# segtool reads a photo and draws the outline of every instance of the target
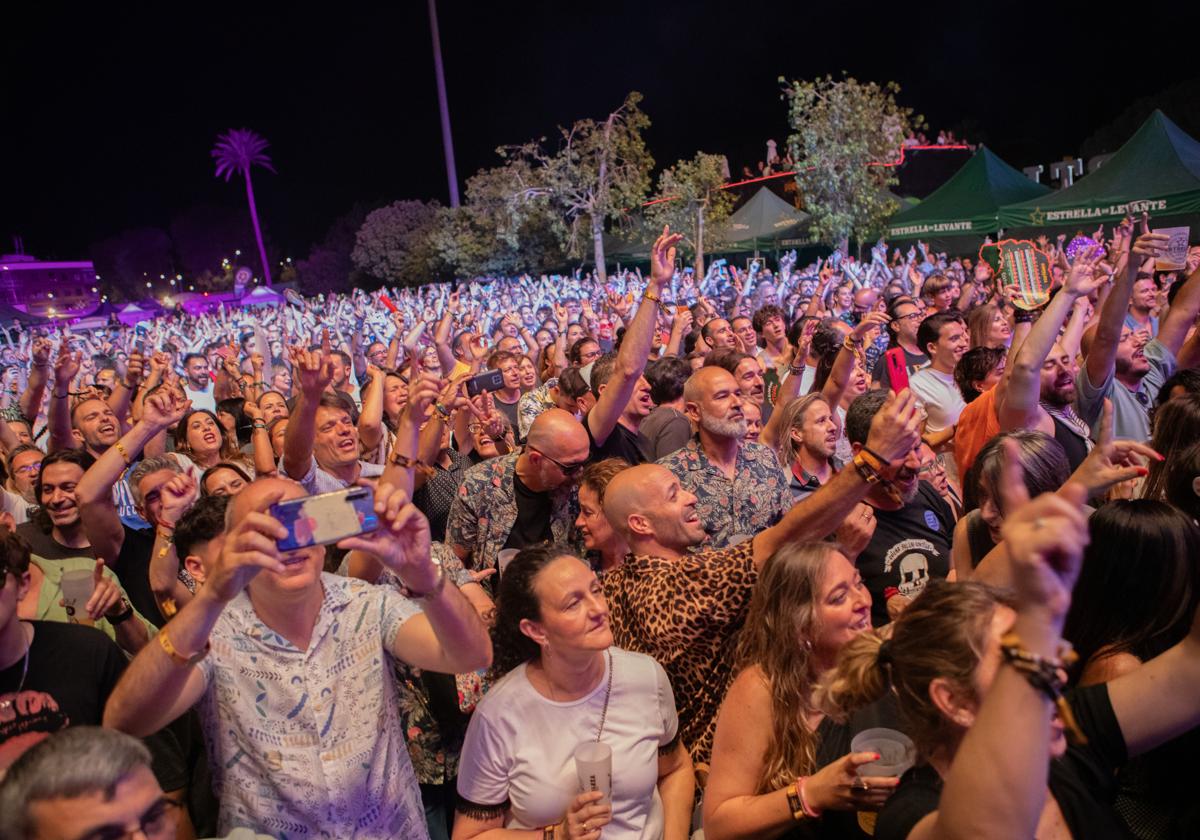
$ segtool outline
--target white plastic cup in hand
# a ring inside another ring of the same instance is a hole
[[[601,791],[603,797],[598,804],[605,804],[611,802],[612,776],[612,748],[603,742],[589,741],[581,744],[576,748],[574,755],[581,792]]]
[[[89,569],[78,569],[64,572],[60,580],[60,587],[64,604],[69,616],[78,621],[89,621],[86,611],[87,603],[93,593],[95,584],[93,571]]]
[[[497,553],[497,563],[498,571],[501,576],[504,574],[506,568],[513,558],[519,553],[519,549],[503,549]]]
[[[857,768],[857,774],[861,777],[898,777],[914,765],[916,757],[915,745],[907,736],[900,732],[883,727],[864,730],[853,737],[851,744],[851,753],[872,752],[879,754],[881,758],[877,761],[862,765]]]

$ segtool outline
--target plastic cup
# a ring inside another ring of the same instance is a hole
[[[69,570],[62,574],[60,581],[60,588],[64,605],[69,616],[76,620],[88,620],[85,608],[94,590],[94,582],[93,571],[89,569]]]
[[[876,752],[882,757],[877,761],[862,765],[857,768],[857,774],[861,777],[899,777],[915,763],[916,753],[914,743],[903,733],[887,728],[872,728],[863,731],[854,736],[851,743],[851,752]]]
[[[603,742],[589,741],[581,744],[576,748],[574,755],[581,792],[602,791],[601,803],[608,803],[611,799],[612,777],[612,748]]]
[[[503,549],[497,553],[498,571],[501,576],[504,574],[506,568],[513,558],[519,553],[519,549]]]

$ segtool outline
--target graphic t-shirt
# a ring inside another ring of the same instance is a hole
[[[872,624],[877,627],[889,623],[886,601],[893,589],[899,594],[914,598],[922,592],[930,579],[944,579],[950,571],[953,518],[950,508],[933,486],[925,482],[920,482],[917,495],[911,503],[896,511],[876,510],[876,528],[871,541],[857,559],[856,565],[872,597]]]
[[[69,726],[101,724],[105,704],[127,662],[119,648],[100,631],[90,627],[57,622],[33,621],[34,635],[29,654],[28,669],[23,685],[24,656],[0,671],[0,769],[6,768],[27,749],[45,737]]]

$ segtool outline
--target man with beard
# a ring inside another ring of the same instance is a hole
[[[1001,430],[1032,429],[1052,436],[1063,446],[1072,471],[1084,460],[1092,445],[1088,424],[1091,416],[1076,411],[1076,366],[1074,357],[1059,341],[1059,330],[1080,298],[1087,296],[1107,283],[1109,275],[1096,269],[1100,255],[1093,253],[1079,254],[1064,278],[1064,284],[1032,326],[995,389],[996,414]],[[1098,336],[1086,356],[1086,369],[1102,372],[1113,364],[1107,354],[1115,351],[1115,341],[1108,338],[1119,326],[1128,293],[1127,287],[1114,288],[1109,296],[1109,303],[1116,296],[1123,298],[1111,308],[1106,304],[1102,312]],[[972,461],[975,453],[966,453],[965,461]],[[1114,310],[1116,315],[1115,327],[1112,319]],[[1137,248],[1144,247],[1140,238]]]
[[[930,580],[945,579],[951,568],[951,545],[954,523],[951,509],[933,486],[919,479],[922,441],[918,440],[905,455],[890,462],[898,465],[891,474],[872,484],[864,503],[871,509],[863,512],[863,518],[874,523],[869,543],[857,556],[856,565],[872,597],[872,624],[879,627],[895,619],[906,606],[923,591]],[[845,430],[855,456],[874,449],[868,440],[875,419],[886,403],[887,391],[875,390],[858,397],[848,409]]]
[[[13,516],[14,524],[19,524],[28,521],[30,512],[37,506],[35,487],[40,471],[44,454],[40,449],[31,444],[19,444],[8,453],[5,460],[9,475],[8,482],[3,494],[3,510]]]
[[[752,355],[735,350],[714,350],[705,358],[704,367],[713,366],[724,369],[734,376],[743,400],[754,404],[761,412],[763,425],[769,421],[772,408],[765,400],[765,384],[762,367],[757,359]]]
[[[797,502],[806,498],[830,480],[834,474],[842,468],[842,464],[835,456],[839,432],[837,421],[827,399],[822,394],[815,393],[794,399],[782,408],[779,453],[785,468],[790,470],[790,488],[793,500]]]
[[[737,380],[725,368],[707,365],[689,377],[684,389],[685,412],[698,432],[684,447],[657,462],[674,473],[683,488],[697,497],[696,508],[708,535],[710,548],[722,548],[741,541],[778,522],[792,502],[786,476],[774,452],[761,444],[745,441],[746,423],[742,408],[744,397]],[[757,368],[757,361],[742,353],[747,363]]]
[[[871,424],[867,448],[874,454],[857,455],[854,467],[842,470],[810,498],[791,507],[777,524],[725,549],[692,552],[706,537],[705,525],[697,511],[697,497],[680,486],[679,478],[661,465],[645,464],[622,471],[609,481],[603,501],[606,518],[629,545],[630,553],[621,564],[606,571],[601,579],[608,604],[615,643],[620,647],[652,655],[668,673],[679,705],[680,736],[696,762],[708,761],[717,709],[733,678],[734,654],[760,568],[772,554],[791,542],[824,538],[867,509],[859,502],[883,479],[892,477],[919,442],[919,418],[915,396],[906,390],[887,397],[887,404]],[[720,369],[702,369],[704,376],[730,376]]]
[[[192,403],[193,408],[206,409],[215,413],[216,407],[214,392],[214,381],[212,377],[209,361],[200,353],[189,353],[183,358],[184,376],[183,384],[186,396]]]
[[[707,347],[712,350],[725,349],[736,349],[736,335],[729,321],[723,318],[714,318],[705,323],[701,328],[701,335]]]
[[[1088,348],[1088,363],[1078,382],[1078,406],[1097,433],[1104,399],[1112,400],[1115,433],[1116,438],[1146,441],[1151,438],[1150,413],[1164,381],[1175,372],[1180,351],[1200,309],[1200,269],[1191,274],[1179,289],[1161,325],[1156,322],[1157,334],[1123,319],[1124,299],[1144,281],[1131,282],[1138,269],[1152,270],[1153,259],[1165,245],[1166,234],[1144,234],[1135,245],[1124,280],[1116,282],[1102,309],[1098,325],[1083,338]]]
[[[655,408],[650,395],[650,387],[643,374],[655,333],[661,294],[673,276],[676,243],[682,238],[665,228],[652,247],[650,275],[641,302],[616,354],[603,356],[594,363],[589,384],[597,402],[586,414],[583,424],[591,441],[591,461],[617,456],[632,464],[646,462],[647,443],[638,432],[642,420]]]

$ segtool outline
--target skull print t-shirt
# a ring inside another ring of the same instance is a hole
[[[913,502],[896,511],[876,510],[876,528],[871,541],[857,559],[856,565],[872,597],[872,624],[877,627],[888,623],[887,598],[896,593],[913,599],[923,591],[930,579],[945,579],[951,567],[951,542],[954,524],[951,509],[932,485],[922,481]]]

